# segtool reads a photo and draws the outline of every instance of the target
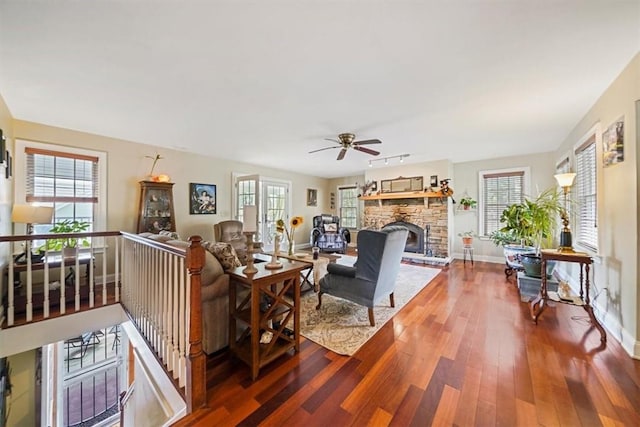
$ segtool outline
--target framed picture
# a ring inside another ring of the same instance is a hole
[[[431,175],[430,178],[430,186],[434,188],[438,187],[438,176],[436,175]]]
[[[621,117],[608,127],[603,133],[602,139],[603,147],[603,166],[606,167],[624,161],[624,117]]]
[[[0,130],[0,163],[2,163],[6,160],[7,160],[8,155],[8,151],[6,149],[6,140],[1,129]]]
[[[190,183],[190,214],[216,214],[216,185],[210,184]]]
[[[6,151],[6,164],[5,175],[6,179],[9,179],[12,175],[13,160],[8,151]]]
[[[307,206],[317,206],[317,189],[307,189]]]

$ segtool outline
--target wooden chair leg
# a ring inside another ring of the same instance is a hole
[[[375,326],[375,324],[373,308],[368,308],[368,313],[370,324],[371,326]]]
[[[316,310],[319,310],[321,307],[321,302],[322,292],[320,292],[322,291],[318,292],[318,303],[316,307]]]
[[[394,295],[393,291],[390,295],[390,305],[391,307],[395,307]]]

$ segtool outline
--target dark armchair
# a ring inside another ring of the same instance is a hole
[[[348,244],[351,240],[349,230],[345,228],[340,227],[340,220],[338,216],[328,214],[324,214],[313,217],[313,228],[310,234],[310,245],[319,247],[322,252],[332,252],[345,253]]]
[[[332,263],[327,266],[327,273],[319,282],[318,304],[316,309],[321,309],[322,295],[326,293],[368,307],[369,319],[371,326],[375,326],[373,307],[384,297],[389,297],[391,307],[394,307],[393,294],[398,273],[408,234],[408,230],[404,227],[398,226],[389,226],[380,231],[368,230],[362,230],[357,234],[358,257],[353,267]]]

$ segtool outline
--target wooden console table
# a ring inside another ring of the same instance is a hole
[[[590,267],[593,261],[589,254],[577,252],[573,253],[565,253],[554,250],[543,250],[541,253],[541,271],[546,272],[546,261],[551,260],[578,263],[580,270],[580,287],[579,296],[572,301],[563,300],[559,298],[552,301],[566,304],[582,306],[588,314],[592,324],[600,333],[602,343],[606,343],[606,332],[595,316],[591,305],[590,294],[590,281],[589,277]],[[531,302],[530,311],[533,320],[536,324],[539,317],[546,306],[549,299],[549,294],[547,290],[547,279],[545,274],[542,274],[540,294]]]
[[[257,378],[260,368],[269,363],[292,348],[298,353],[300,346],[300,274],[302,270],[310,268],[308,263],[292,260],[283,260],[283,267],[276,270],[265,269],[265,262],[255,264],[258,273],[247,275],[241,271],[246,267],[239,267],[230,272],[229,293],[229,344],[231,353],[250,366],[253,381]],[[260,343],[261,334],[267,331],[274,335],[269,343]],[[238,302],[237,297],[239,288],[249,289],[248,293]],[[239,338],[237,338],[237,322],[246,326]],[[268,301],[270,306],[261,308],[261,301]],[[291,292],[292,297],[285,298],[287,291]],[[272,324],[279,320],[278,326]]]
[[[47,268],[60,268],[63,263],[63,257],[60,255],[50,255],[46,258],[38,262],[32,262],[31,267],[32,271],[44,270],[46,265]],[[13,263],[14,281],[14,286],[18,287],[21,286],[21,280],[19,274],[27,271],[28,267],[27,262]],[[78,264],[86,266],[85,278],[86,284],[88,284],[89,276],[89,270],[88,272],[89,265],[93,257],[89,252],[80,252],[78,255]],[[70,268],[76,267],[76,257],[75,257],[64,258],[64,266]]]

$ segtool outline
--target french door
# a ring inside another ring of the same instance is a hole
[[[256,241],[262,242],[265,248],[271,248],[273,244],[273,239],[277,220],[282,219],[287,223],[290,216],[290,182],[267,178],[256,175],[247,175],[236,177],[236,207],[235,205],[236,216],[239,220],[243,221],[243,210],[245,205],[256,205],[258,208],[258,221]]]

